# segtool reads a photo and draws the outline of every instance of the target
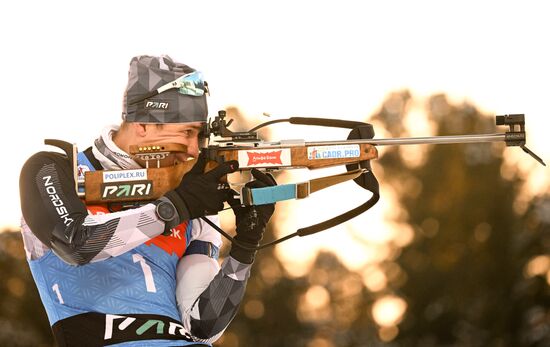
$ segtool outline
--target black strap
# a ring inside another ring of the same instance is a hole
[[[184,255],[199,254],[207,255],[211,258],[217,259],[219,256],[219,248],[214,245],[210,242],[199,240],[193,240],[188,246],[185,251]]]
[[[92,148],[91,146],[84,150],[83,152],[90,162],[94,167],[97,170],[104,170],[104,169],[99,161],[93,154]]]
[[[292,117],[285,119],[279,119],[265,122],[247,131],[251,133],[263,127],[277,123],[288,122],[295,125],[309,125],[318,126],[333,127],[351,129],[355,127],[361,126],[367,124],[362,122],[336,119],[319,118],[307,117]]]
[[[309,125],[318,126],[333,127],[351,129],[368,124],[357,121],[353,121],[337,119],[320,118],[306,117],[292,117],[288,119],[290,124],[301,125]]]
[[[361,205],[340,215],[320,223],[308,227],[302,228],[297,230],[296,235],[303,236],[310,235],[330,228],[345,222],[365,212],[377,203],[380,197],[379,192],[379,184],[373,173],[369,171],[363,175],[368,182],[369,186],[366,189],[372,192],[373,196],[368,201]]]

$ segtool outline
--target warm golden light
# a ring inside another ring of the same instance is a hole
[[[488,240],[491,234],[492,228],[491,224],[485,223],[479,223],[474,230],[474,236],[475,240],[481,243],[482,243]]]
[[[371,266],[364,271],[362,275],[363,275],[363,281],[366,287],[372,292],[377,292],[382,290],[386,288],[388,283],[388,279],[387,279],[386,275],[379,266]]]
[[[310,322],[322,322],[331,319],[331,313],[329,305],[330,303],[330,295],[326,288],[319,285],[313,285],[300,298],[298,306],[298,318],[303,321]]]
[[[315,338],[307,344],[307,347],[335,347],[335,345],[330,341],[324,338],[317,337]]]
[[[219,339],[216,344],[222,346],[227,347],[238,347],[242,345],[240,345],[238,335],[230,331],[226,331]]]
[[[399,331],[398,327],[396,326],[391,326],[385,327],[385,326],[379,328],[378,333],[380,340],[387,342],[392,341],[398,335]]]
[[[264,260],[259,267],[260,273],[264,282],[269,285],[273,285],[279,281],[283,274],[277,262],[274,259],[270,258]]]
[[[528,278],[533,277],[539,275],[546,275],[546,273],[550,271],[550,255],[540,255],[531,259],[527,264],[524,269],[524,275]]]
[[[259,319],[263,317],[264,315],[265,310],[264,306],[262,302],[254,299],[255,300],[251,300],[247,301],[244,307],[244,312],[247,317],[251,319]]]
[[[324,287],[316,285],[309,288],[304,297],[305,299],[305,303],[312,309],[319,309],[328,305],[330,301],[330,295],[328,291]]]
[[[7,280],[6,285],[7,288],[10,294],[13,296],[20,298],[24,296],[26,290],[25,285],[22,279],[16,277],[12,277]]]
[[[342,281],[341,286],[342,296],[347,297],[355,296],[360,294],[363,287],[360,277],[355,275],[349,275]]]
[[[407,307],[407,303],[401,298],[397,296],[391,295],[386,296],[382,297],[375,302],[372,308],[372,314],[374,319],[377,324],[383,327],[390,327],[398,324],[402,319]]]

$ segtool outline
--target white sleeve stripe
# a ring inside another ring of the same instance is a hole
[[[114,226],[115,230],[106,246],[95,255],[91,262],[99,261],[122,254],[159,235],[164,231],[164,222],[158,219],[155,212],[155,204],[148,204],[139,208],[102,215],[91,215],[87,217],[84,224],[89,226],[98,224],[109,225],[111,234]],[[115,226],[110,223],[116,220]]]

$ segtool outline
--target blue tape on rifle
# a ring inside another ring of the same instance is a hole
[[[251,189],[253,205],[258,205],[269,204],[284,200],[295,199],[296,197],[296,184],[283,184],[285,185],[272,186],[274,187],[255,188]]]

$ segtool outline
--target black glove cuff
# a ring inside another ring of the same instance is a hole
[[[255,258],[256,250],[249,250],[245,249],[234,243],[233,243],[231,247],[230,254],[231,257],[240,262],[246,264],[251,264],[254,262]],[[239,243],[244,245],[248,247],[256,247],[257,245],[248,244],[242,241],[237,240]]]
[[[248,248],[254,248],[258,246],[260,242],[263,237],[263,233],[265,230],[265,226],[256,226],[256,228],[251,229],[243,228],[242,225],[237,225],[237,234],[234,238],[239,244],[233,243],[231,248],[230,255],[237,260],[243,263],[252,264],[255,258],[256,250],[247,249],[240,246],[241,245]],[[244,224],[248,226],[250,224]]]

